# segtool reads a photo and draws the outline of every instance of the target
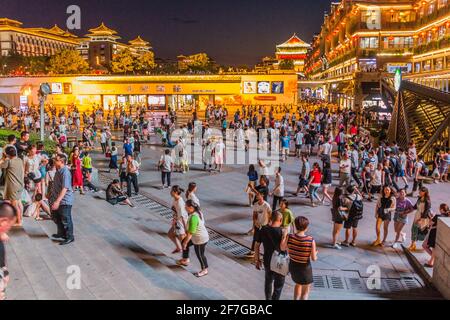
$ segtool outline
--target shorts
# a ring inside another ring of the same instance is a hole
[[[382,187],[381,185],[377,186],[376,185],[372,185],[370,191],[371,195],[372,194],[380,193],[381,191],[381,187]]]
[[[300,188],[306,187],[308,185],[308,181],[306,179],[302,178],[301,177],[298,185]]]
[[[399,213],[396,212],[394,215],[394,222],[397,222],[401,223],[406,224],[408,223],[408,219],[407,214],[405,217],[401,217]]]
[[[174,231],[177,236],[181,236],[186,234],[186,233],[183,223],[179,221],[177,221],[175,227]]]
[[[302,149],[302,145],[295,145],[295,149],[297,150],[301,150]]]
[[[36,178],[36,175],[33,173],[29,173],[27,177],[31,180],[36,184],[41,182],[42,181],[42,177]]]
[[[322,184],[322,187],[327,188],[327,189],[331,187],[333,185],[331,184]]]
[[[405,171],[403,168],[401,171],[396,173],[396,177],[404,177],[405,175]]]
[[[355,230],[358,226],[359,220],[353,219],[349,219],[344,222],[344,228],[347,229],[355,228]]]
[[[379,213],[378,218],[379,220],[380,218],[383,222],[386,221],[392,221],[392,213],[390,212],[388,213],[383,213],[381,216]]]

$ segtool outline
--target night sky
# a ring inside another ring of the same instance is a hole
[[[319,32],[323,19],[323,12],[329,10],[331,0],[31,0],[1,0],[0,17],[6,17],[23,22],[25,27],[50,27],[56,24],[65,29],[67,17],[66,9],[69,5],[76,4],[80,6],[82,11],[82,30],[73,33],[84,36],[90,28],[98,26],[102,21],[108,26],[118,31],[123,40],[127,41],[139,35],[151,42],[157,57],[173,59],[180,54],[191,54],[205,51],[220,64],[233,65],[255,65],[263,56],[274,55],[276,45],[286,41],[294,32],[306,42],[310,42],[314,33]]]

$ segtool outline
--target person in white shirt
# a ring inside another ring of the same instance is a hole
[[[300,158],[302,149],[304,134],[301,130],[298,130],[298,131],[295,136],[295,142],[296,152],[296,156]]]
[[[201,207],[200,201],[196,195],[196,193],[198,189],[197,185],[195,182],[191,182],[188,187],[188,189],[186,192],[186,199],[189,200],[193,201],[198,207]]]
[[[273,200],[272,211],[276,211],[277,206],[284,197],[285,196],[284,179],[282,175],[281,174],[281,167],[279,167],[276,171],[276,175],[275,184],[274,188],[272,192]]]
[[[215,169],[221,172],[223,167],[224,161],[224,153],[225,145],[222,140],[223,139],[219,139],[215,144],[214,146],[215,160]]]
[[[103,154],[105,154],[107,150],[107,142],[108,138],[107,135],[106,130],[102,130],[101,137],[100,136],[102,150]]]
[[[183,190],[178,186],[174,186],[171,191],[171,195],[174,201],[172,207],[173,213],[172,226],[168,233],[170,239],[176,246],[175,250],[171,253],[175,254],[182,251],[182,242],[186,235],[186,227],[188,218],[188,214],[185,207],[185,202],[182,196]]]
[[[344,152],[340,161],[339,167],[340,181],[340,187],[343,187],[344,185],[349,186],[351,185],[351,161],[348,156],[349,155],[345,152]]]
[[[162,173],[162,187],[164,190],[165,186],[166,179],[167,177],[168,188],[172,187],[171,186],[171,174],[173,170],[174,166],[174,161],[172,157],[170,156],[171,152],[169,149],[165,151],[164,155],[162,155],[158,165]]]
[[[6,127],[5,126],[5,120],[3,116],[1,114],[0,117],[0,128]]]
[[[272,210],[269,204],[264,199],[262,194],[259,192],[256,196],[257,201],[253,207],[253,227],[254,233],[253,240],[250,252],[247,255],[247,257],[254,257],[254,251],[256,243],[256,239],[258,239],[261,229],[269,223],[272,214]]]
[[[332,163],[331,162],[332,147],[331,140],[327,140],[325,143],[320,146],[320,155],[322,156],[322,160],[323,164],[326,162]]]

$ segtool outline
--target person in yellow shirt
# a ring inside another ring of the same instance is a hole
[[[90,182],[91,181],[92,169],[92,159],[89,154],[88,152],[84,152],[84,156],[82,160],[82,169],[83,173],[88,181]]]

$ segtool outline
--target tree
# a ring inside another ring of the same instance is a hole
[[[135,70],[139,72],[147,72],[152,70],[157,66],[154,59],[154,53],[150,51],[143,54],[139,57],[135,59]]]
[[[294,70],[295,66],[293,61],[291,60],[282,60],[279,65],[280,70]]]
[[[87,62],[83,58],[77,50],[73,50],[65,49],[50,58],[48,69],[49,72],[53,74],[80,74],[85,73],[89,70],[89,66]]]
[[[44,74],[46,73],[49,66],[49,62],[50,58],[48,57],[43,56],[41,57],[28,57],[27,60],[27,68],[29,73],[33,75]]]
[[[111,63],[111,69],[113,73],[125,74],[129,73],[133,73],[135,70],[135,59],[130,50],[126,49],[121,51],[116,55],[115,55]]]

